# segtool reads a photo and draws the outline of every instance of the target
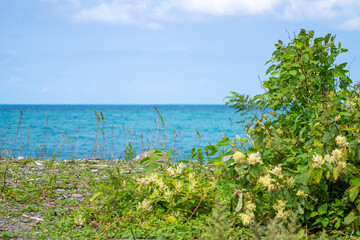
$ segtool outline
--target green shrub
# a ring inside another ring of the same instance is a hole
[[[252,98],[233,92],[227,105],[244,115],[249,112],[253,113],[246,130],[252,143],[247,152],[235,147],[236,152],[233,157],[236,163],[233,167],[238,173],[238,189],[242,189],[240,194],[244,204],[237,210],[242,223],[246,226],[255,220],[259,221],[273,216],[280,220],[287,220],[297,214],[301,222],[315,232],[324,229],[343,229],[350,228],[358,230],[360,203],[358,195],[360,188],[359,162],[360,158],[359,149],[360,138],[359,134],[360,120],[359,86],[353,84],[345,69],[347,63],[335,64],[336,57],[347,50],[341,47],[341,43],[335,44],[335,37],[329,34],[324,37],[314,38],[314,32],[303,30],[287,45],[279,41],[271,58],[266,64],[271,64],[267,71],[269,79],[263,82],[264,93]]]

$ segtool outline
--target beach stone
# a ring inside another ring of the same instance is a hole
[[[147,157],[151,157],[154,152],[154,150],[149,150],[145,152],[144,152],[133,159],[133,161],[137,163],[141,161],[142,160]],[[169,161],[171,160],[167,159],[165,155],[164,156],[156,160],[159,161]]]
[[[144,158],[149,157],[153,154],[154,150],[149,150],[145,152],[144,152],[137,156],[132,160],[135,162],[139,162],[144,159]]]
[[[76,194],[72,194],[72,197],[77,198],[81,198],[84,196],[82,194],[78,194],[74,193]]]

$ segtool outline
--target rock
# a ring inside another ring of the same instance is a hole
[[[72,197],[77,198],[81,198],[84,196],[82,194],[78,194],[74,193],[73,195],[72,193]]]
[[[154,150],[149,150],[145,152],[144,152],[133,159],[133,161],[137,163],[144,159],[144,158],[151,157],[154,152]],[[171,160],[167,159],[165,155],[164,156],[156,160],[159,161],[167,161],[167,162]]]
[[[40,166],[44,165],[42,163],[38,161],[34,161],[35,164],[39,166]]]
[[[144,152],[137,156],[132,160],[135,162],[139,162],[143,159],[147,157],[149,157],[153,154],[154,150],[149,150],[145,152]]]

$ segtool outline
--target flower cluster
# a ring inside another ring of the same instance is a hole
[[[281,179],[282,177],[282,168],[280,163],[279,165],[274,168],[270,171],[271,173],[280,177]]]
[[[179,176],[186,167],[187,166],[183,163],[179,163],[181,164],[178,164],[176,168],[174,168],[170,166],[167,170],[168,174],[172,177],[176,177]]]
[[[256,206],[253,202],[249,201],[248,200],[245,204],[245,213],[240,213],[240,217],[242,222],[245,226],[251,224],[254,218],[255,218],[254,211],[256,210]]]
[[[297,194],[296,195],[301,198],[307,198],[309,195],[303,191],[302,190],[298,190]]]
[[[344,136],[340,135],[335,138],[336,142],[337,145],[341,147],[345,147],[349,146],[349,144]]]
[[[145,211],[149,211],[153,208],[152,207],[150,200],[146,199],[144,199],[141,203],[140,201],[137,208],[140,209],[144,209]]]
[[[289,211],[285,211],[285,206],[286,208],[287,201],[286,201],[279,199],[275,205],[273,207],[277,213],[276,216],[276,218],[280,219],[284,219],[288,218],[290,213]]]
[[[264,187],[270,192],[274,190],[275,190],[276,186],[277,185],[273,184],[274,181],[268,173],[267,175],[263,176],[258,179],[258,183]]]
[[[321,168],[322,166],[325,162],[325,161],[321,155],[314,155],[312,160],[313,162],[311,166],[315,168]]]
[[[158,181],[159,177],[158,174],[154,173],[152,174],[150,174],[143,178],[139,178],[138,181],[138,183],[144,185],[148,185],[152,183],[156,183],[154,182]]]
[[[345,169],[346,167],[346,160],[343,160],[343,154],[341,150],[339,149],[334,149],[331,154],[327,154],[324,158],[321,156],[317,155],[313,156],[313,162],[311,166],[315,168],[321,168],[324,163],[327,162],[332,163],[330,164],[335,164],[340,167],[339,168],[341,171]]]
[[[261,161],[260,154],[258,153],[254,153],[250,154],[246,159],[246,155],[241,152],[238,151],[234,153],[233,157],[235,162],[239,164],[244,164],[255,165],[257,163],[263,164],[262,159]]]
[[[233,157],[235,162],[239,164],[245,164],[246,162],[246,158],[245,154],[244,154],[241,152],[238,151],[234,153]]]

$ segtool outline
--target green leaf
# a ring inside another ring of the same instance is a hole
[[[212,145],[209,145],[204,148],[206,156],[209,157],[214,155],[214,154],[218,152],[218,148],[217,147]]]
[[[340,170],[338,166],[335,166],[333,169],[333,171],[334,179],[337,180],[340,174]]]
[[[145,158],[140,161],[140,165],[145,165],[152,160],[150,157],[147,157]]]
[[[320,214],[317,213],[319,212],[315,212],[315,211],[311,213],[310,218],[314,217]]]
[[[357,178],[353,180],[352,186],[360,186],[360,178]]]
[[[355,216],[351,214],[350,214],[344,218],[344,224],[348,225],[348,224],[352,223],[356,218],[357,220],[357,216]]]
[[[328,132],[327,131],[324,135],[323,140],[324,143],[330,142],[329,141],[332,137],[330,133]]]
[[[177,219],[173,216],[171,216],[171,215],[167,217],[166,220],[167,222],[175,224],[177,223]]]
[[[329,128],[330,132],[332,136],[332,137],[336,137],[338,134],[337,128],[333,125],[332,124]]]
[[[347,168],[351,170],[354,174],[358,174],[359,172],[357,168],[352,164],[347,164]]]
[[[300,206],[298,206],[298,210],[299,214],[303,215],[304,213],[304,211],[302,207]]]
[[[349,198],[352,203],[356,198],[358,195],[360,190],[360,186],[356,186],[349,189]]]
[[[262,148],[263,146],[263,144],[264,134],[257,134],[256,136],[255,134],[254,140],[254,144],[256,148]]]
[[[334,225],[336,229],[340,227],[341,220],[339,217],[336,221],[335,225]]]
[[[314,181],[314,182],[318,184],[318,182],[319,184],[322,178],[322,169],[320,169],[316,168],[316,170],[315,168],[313,173]]]
[[[291,74],[289,75],[296,76],[297,72],[296,70],[292,70],[288,73]]]
[[[325,214],[326,213],[328,208],[328,204],[326,203],[322,205],[318,208],[318,209],[319,214],[322,215],[320,214]]]
[[[172,148],[168,150],[166,154],[166,158],[169,159],[172,157],[173,152]]]
[[[224,164],[224,162],[222,161],[218,161],[213,163],[212,164],[216,166],[220,166]]]
[[[230,142],[229,138],[223,138],[223,139],[219,141],[216,145],[218,147],[225,146],[230,144]]]
[[[93,195],[93,196],[90,200],[90,202],[92,202],[96,199],[102,196],[103,194],[103,192],[97,192],[97,193]]]
[[[275,69],[276,65],[274,64],[270,66],[267,70],[265,75],[267,75],[272,71]]]

